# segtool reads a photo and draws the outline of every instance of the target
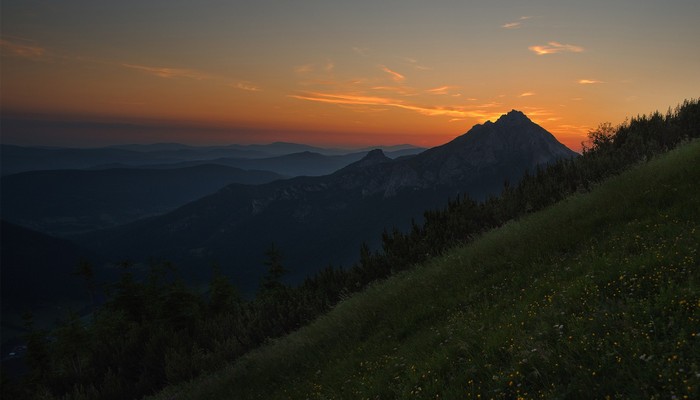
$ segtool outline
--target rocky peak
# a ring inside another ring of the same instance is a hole
[[[339,171],[345,171],[361,169],[383,163],[391,162],[393,160],[391,158],[387,157],[381,149],[375,149],[368,152],[363,158],[358,161],[347,166]]]
[[[369,151],[361,161],[366,161],[364,160],[371,161],[369,160],[380,161],[384,161],[389,160],[381,149],[375,149],[370,151]]]
[[[509,126],[520,125],[524,123],[533,123],[525,114],[520,111],[514,109],[509,112],[499,117],[499,118],[496,122],[497,125],[505,125]]]

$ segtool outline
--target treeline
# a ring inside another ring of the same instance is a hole
[[[546,207],[573,193],[587,190],[598,182],[634,164],[648,159],[700,134],[700,102],[692,99],[663,115],[659,113],[637,117],[617,127],[605,123],[591,133],[580,157],[556,162],[529,172],[516,184],[505,183],[502,194],[479,203],[465,197],[450,200],[445,208],[426,212],[423,225],[414,223],[408,232],[385,231],[379,252],[362,245],[359,262],[349,268],[328,267],[296,287],[285,286],[281,281],[285,272],[282,253],[272,245],[266,255],[267,273],[254,300],[244,300],[218,268],[214,267],[208,290],[204,296],[186,286],[169,263],[152,263],[147,279],[136,281],[132,265],[124,263],[120,281],[106,288],[109,300],[84,321],[73,315],[52,333],[34,330],[28,335],[26,361],[30,371],[19,383],[3,381],[3,398],[82,399],[121,399],[138,398],[155,392],[167,385],[185,381],[221,367],[269,340],[291,332],[329,310],[341,300],[371,283],[433,257],[456,245],[467,243],[484,232],[520,216]],[[82,263],[76,272],[84,279],[86,289],[94,296],[98,290],[89,263]],[[28,315],[27,325],[30,329],[33,323]]]

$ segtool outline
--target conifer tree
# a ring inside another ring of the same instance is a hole
[[[279,289],[285,286],[281,283],[281,279],[287,271],[283,266],[281,261],[282,257],[281,253],[273,242],[265,253],[267,259],[263,262],[267,267],[267,272],[263,279],[262,286],[262,291],[267,291]]]

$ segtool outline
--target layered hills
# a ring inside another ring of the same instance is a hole
[[[476,126],[467,133],[444,145],[408,158],[389,159],[381,150],[372,151],[362,159],[326,176],[293,178],[256,186],[235,184],[164,215],[76,238],[81,244],[113,259],[145,260],[151,257],[168,259],[180,264],[201,267],[215,262],[242,287],[248,290],[255,288],[264,272],[261,265],[266,249],[273,243],[282,251],[285,264],[290,271],[289,280],[297,282],[330,263],[347,264],[357,259],[358,250],[364,241],[376,247],[382,230],[393,227],[406,229],[412,218],[419,220],[425,210],[443,206],[448,199],[463,195],[478,199],[499,193],[505,181],[516,183],[526,171],[533,171],[537,166],[577,155],[520,112],[514,110],[495,121]],[[197,269],[189,271],[196,276]]]
[[[223,187],[232,183],[261,184],[281,179],[280,175],[267,171],[247,170],[212,164],[204,164],[185,168],[157,169],[118,168],[99,170],[62,170],[32,171],[2,176],[0,180],[3,190],[1,201],[3,219],[33,229],[53,235],[66,235],[106,228],[128,223],[141,218],[162,214],[214,192]]]

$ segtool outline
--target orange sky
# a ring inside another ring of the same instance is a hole
[[[410,143],[421,146],[437,146],[467,131],[474,124],[494,119],[514,108],[522,111],[576,151],[588,131],[603,122],[620,123],[630,116],[668,108],[700,94],[700,7],[696,1],[644,2],[534,2],[494,1],[478,5],[449,1],[363,1],[339,3],[316,1],[283,2],[263,0],[242,5],[216,1],[100,2],[69,1],[54,3],[35,1],[5,1],[3,7],[0,46],[2,60],[0,108],[4,121],[2,143],[68,145],[78,146],[132,142],[181,142],[194,144],[255,143],[290,141],[339,146]],[[81,129],[68,129],[82,122]]]

